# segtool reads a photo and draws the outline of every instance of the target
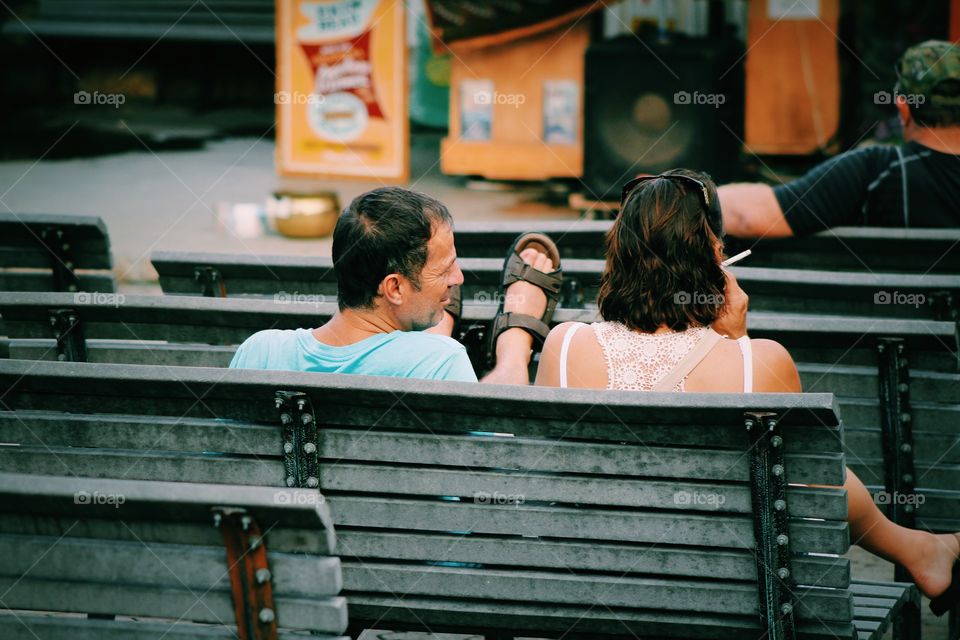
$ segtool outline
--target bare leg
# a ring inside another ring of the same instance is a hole
[[[848,492],[850,534],[852,542],[887,560],[904,566],[910,573],[921,592],[928,597],[936,597],[950,586],[952,566],[960,554],[960,534],[946,534],[938,535],[903,527],[892,522],[880,511],[867,489],[856,475],[848,469],[844,487]]]
[[[513,328],[505,331],[498,338],[496,348],[496,366],[480,381],[485,383],[529,385],[529,374],[528,370],[533,344],[533,337],[522,329]],[[542,289],[530,283],[520,281],[512,284],[506,289],[505,311],[527,314],[539,318],[546,309],[547,299]],[[544,272],[551,272],[554,267],[549,257],[533,248],[521,252],[521,258],[527,263]]]

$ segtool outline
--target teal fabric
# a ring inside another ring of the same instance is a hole
[[[477,378],[463,346],[452,338],[423,332],[409,331],[397,331],[376,335],[351,345],[336,347],[319,343],[308,329],[290,330],[264,330],[253,335],[240,346],[231,363],[230,368],[338,373],[476,382]]]

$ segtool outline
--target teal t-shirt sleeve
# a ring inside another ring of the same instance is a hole
[[[465,350],[461,347],[453,352],[441,365],[437,371],[436,379],[450,381],[477,382],[478,379]]]
[[[264,330],[256,333],[246,339],[238,348],[229,366],[230,368],[243,369],[268,369],[269,357],[272,344],[278,341],[282,332],[275,330]]]

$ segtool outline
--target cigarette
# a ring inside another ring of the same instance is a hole
[[[751,255],[752,251],[748,249],[729,258],[721,263],[721,266],[727,267]]]

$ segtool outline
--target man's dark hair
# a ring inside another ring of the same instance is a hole
[[[717,259],[715,245],[722,234],[722,220],[718,208],[705,208],[698,188],[682,181],[660,178],[642,183],[630,194],[606,237],[606,264],[602,274],[598,298],[600,314],[604,320],[621,322],[633,331],[654,332],[663,324],[676,331],[686,330],[690,325],[709,325],[718,317],[724,303],[725,277]],[[717,188],[707,175],[683,169],[667,171],[664,175],[684,175],[700,181],[706,186],[710,202],[717,202]]]
[[[452,226],[452,218],[447,208],[439,201],[423,194],[399,187],[383,187],[365,193],[355,198],[340,215],[333,234],[332,256],[338,283],[338,305],[341,310],[349,308],[372,308],[381,282],[388,274],[398,273],[409,279],[418,290],[420,286],[419,276],[427,260],[427,244],[438,226],[443,224]]]

